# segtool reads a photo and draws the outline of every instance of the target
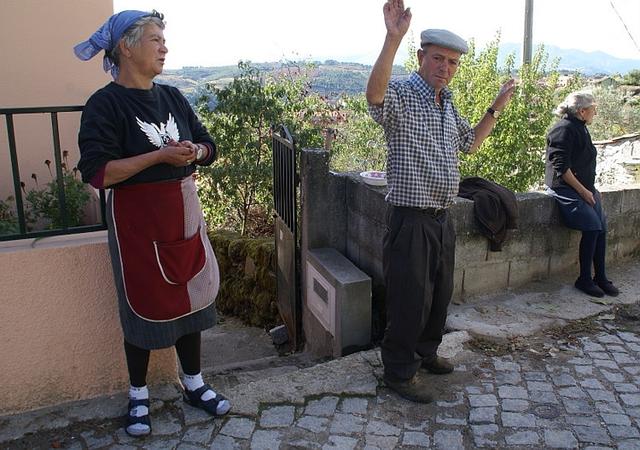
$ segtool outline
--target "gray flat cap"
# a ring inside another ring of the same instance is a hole
[[[463,54],[468,52],[468,47],[466,41],[459,36],[447,30],[439,29],[428,29],[421,32],[421,47],[430,44],[454,50]]]

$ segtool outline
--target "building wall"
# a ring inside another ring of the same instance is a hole
[[[83,105],[92,92],[109,81],[111,76],[103,72],[101,54],[86,62],[78,60],[73,53],[73,46],[91,35],[113,12],[112,0],[1,0],[0,5],[0,52],[2,59],[0,66],[0,108]],[[36,186],[31,174],[36,172],[39,182],[47,182],[52,179],[44,163],[46,159],[53,161],[53,152],[50,119],[48,115],[14,116],[21,179],[28,188]],[[76,113],[60,114],[61,149],[70,151],[69,166],[74,167],[78,160],[77,137],[80,114]],[[5,119],[2,115],[0,126],[0,201],[13,194],[12,176],[8,148]]]
[[[2,366],[0,373],[0,415],[39,408],[74,400],[85,399],[109,394],[127,389],[129,383],[123,348],[123,339],[118,313],[117,300],[106,240],[106,231],[94,233],[46,238],[35,241],[16,241],[0,243],[0,319],[0,359]],[[177,382],[177,364],[174,349],[152,352],[148,383]]]

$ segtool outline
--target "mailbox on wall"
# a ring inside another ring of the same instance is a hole
[[[367,347],[371,339],[371,278],[335,249],[329,248],[309,250],[304,266],[305,274],[305,306],[317,322],[327,332],[322,334],[316,333],[313,339],[307,336],[307,346],[316,353],[322,353],[322,349],[331,349],[331,356],[342,356]]]

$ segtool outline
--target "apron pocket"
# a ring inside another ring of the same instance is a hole
[[[204,268],[206,260],[206,254],[200,233],[200,226],[197,231],[190,239],[171,242],[160,242],[154,241],[155,252],[158,265],[161,273],[166,282],[173,285],[184,285],[193,278]]]

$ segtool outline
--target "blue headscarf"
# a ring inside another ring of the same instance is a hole
[[[117,45],[124,32],[137,21],[144,17],[153,15],[155,13],[133,10],[126,10],[113,15],[87,40],[80,43],[74,47],[74,52],[77,57],[84,61],[88,60],[104,49],[105,53],[103,60],[103,67],[105,72],[111,71],[112,76],[115,80],[118,75],[118,68],[108,55]]]

